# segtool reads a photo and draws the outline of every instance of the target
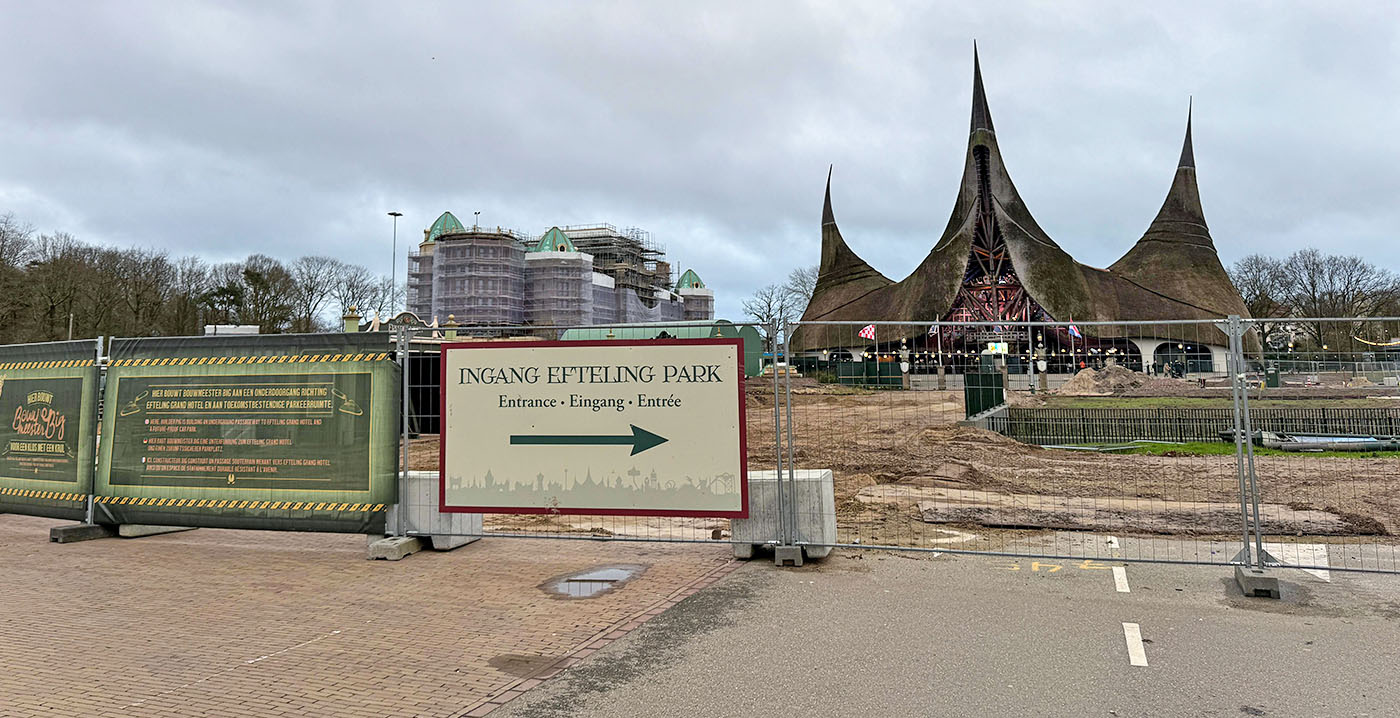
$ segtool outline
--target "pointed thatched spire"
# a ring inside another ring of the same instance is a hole
[[[976,45],[974,40],[974,79],[972,101],[971,132],[975,132],[980,129],[995,133],[994,130],[981,75],[980,66]]]
[[[1196,179],[1191,131],[1191,109],[1188,107],[1188,120],[1182,152],[1172,185],[1159,212],[1139,242],[1161,242],[1193,244],[1214,250],[1214,245],[1205,220]]]
[[[1134,247],[1110,267],[1110,271],[1158,294],[1221,316],[1232,314],[1249,315],[1219,259],[1203,213],[1197,183],[1192,142],[1191,109],[1189,105],[1188,119],[1182,153],[1166,198],[1159,212]],[[1122,310],[1141,314],[1146,309],[1130,303]]]
[[[1192,120],[1193,98],[1188,99],[1188,119],[1183,147],[1178,167],[1184,167],[1195,168],[1192,141]]]
[[[821,227],[821,255],[818,280],[811,300],[803,315],[808,320],[818,319],[892,283],[852,251],[842,237],[834,217],[831,199],[831,182],[832,168],[829,169],[824,198]]]

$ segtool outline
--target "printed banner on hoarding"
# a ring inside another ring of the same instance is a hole
[[[441,385],[443,410],[440,507],[443,511],[727,517],[747,517],[743,340],[722,338],[627,341],[504,342],[447,344],[444,348]]]
[[[0,347],[0,449],[0,511],[62,518],[83,519],[92,485],[97,383],[96,341],[74,341]]]
[[[105,410],[97,482],[97,520],[206,526],[369,532],[382,529],[384,510],[394,501],[398,458],[401,376],[386,334],[351,334],[120,340],[113,342],[105,392]]]

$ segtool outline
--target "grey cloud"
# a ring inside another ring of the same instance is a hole
[[[0,211],[12,211],[44,230],[67,230],[89,240],[149,246],[225,259],[256,251],[286,257],[315,252],[388,265],[390,208],[402,211],[400,253],[441,210],[538,234],[551,225],[603,221],[645,227],[720,291],[720,313],[734,315],[747,292],[817,258],[821,189],[831,163],[836,216],[852,246],[885,274],[900,278],[924,256],[947,220],[965,149],[973,37],[977,37],[999,141],[1018,186],[1041,225],[1079,259],[1103,267],[1121,255],[1144,230],[1167,191],[1184,128],[1187,96],[1194,94],[1196,155],[1205,210],[1226,263],[1251,252],[1284,253],[1308,245],[1361,254],[1396,270],[1400,144],[1391,131],[1400,119],[1400,12],[1385,4],[1050,4],[668,3],[271,3],[240,5],[6,2],[0,44],[7,82],[0,100]]]

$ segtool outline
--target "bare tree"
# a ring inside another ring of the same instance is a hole
[[[203,300],[211,289],[209,267],[196,257],[183,257],[171,267],[171,282],[162,322],[162,333],[173,336],[198,334],[203,323]]]
[[[744,300],[742,307],[745,313],[763,326],[760,331],[764,334],[766,351],[774,351],[774,346],[781,331],[781,326],[791,318],[792,308],[790,302],[791,296],[784,288],[774,284],[758,288],[750,298]]]
[[[1254,253],[1241,259],[1228,270],[1229,277],[1244,301],[1247,310],[1254,319],[1261,320],[1286,317],[1289,313],[1290,278],[1282,260]],[[1278,326],[1278,322],[1260,322],[1261,334],[1266,337]]]
[[[0,215],[0,341],[24,341],[24,328],[19,320],[24,311],[31,291],[26,282],[24,268],[32,249],[34,230],[32,226],[21,222],[11,213]]]
[[[787,295],[787,303],[795,317],[800,316],[810,302],[813,295],[818,277],[818,266],[812,265],[793,269],[790,273],[783,289]]]
[[[376,309],[371,304],[377,304],[376,295],[378,291],[375,277],[369,270],[362,266],[341,263],[337,268],[330,291],[332,304],[342,316],[353,307],[363,316]]]
[[[1294,315],[1302,318],[1361,317],[1373,316],[1395,297],[1400,288],[1394,275],[1356,256],[1325,255],[1316,249],[1309,248],[1295,252],[1283,263],[1289,282],[1288,300]],[[1328,336],[1328,331],[1347,331],[1343,325],[1323,322],[1302,322],[1303,326],[1315,344],[1322,345],[1336,339]]]
[[[292,289],[291,301],[293,313],[291,332],[312,332],[322,328],[324,324],[321,315],[330,300],[341,264],[337,259],[321,256],[304,256],[291,265]]]
[[[31,324],[26,337],[32,341],[45,341],[65,339],[69,315],[74,312],[84,279],[86,246],[67,233],[57,233],[52,235],[40,235],[33,245],[33,251],[25,273],[26,282],[31,292]]]
[[[18,268],[23,266],[28,257],[33,244],[34,229],[32,225],[20,222],[12,212],[0,215],[0,267],[11,268]]]
[[[110,269],[118,278],[118,290],[127,315],[127,324],[121,328],[123,333],[141,335],[159,332],[159,323],[172,287],[174,271],[165,253],[152,250],[130,249],[119,253]]]
[[[244,264],[242,275],[245,292],[244,301],[239,312],[239,322],[247,324],[258,324],[262,333],[280,333],[287,330],[293,318],[292,298],[295,284],[291,274],[281,262],[265,255],[255,254],[249,257]]]

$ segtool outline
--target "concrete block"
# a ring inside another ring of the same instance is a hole
[[[389,507],[386,516],[386,533],[398,533],[400,512],[403,512],[403,532],[421,538],[424,544],[435,550],[450,550],[478,540],[482,534],[482,514],[445,513],[439,512],[439,475],[437,471],[408,471],[400,492],[406,506],[394,505]]]
[[[423,549],[425,544],[416,537],[390,537],[378,538],[370,535],[367,550],[367,559],[372,560],[385,560],[396,561],[404,558]]]
[[[795,567],[799,567],[803,565],[803,547],[792,545],[787,546],[774,546],[774,562],[776,566],[783,566],[790,564]]]
[[[810,559],[824,558],[831,552],[830,544],[836,543],[837,537],[833,474],[829,469],[799,469],[794,472],[795,488],[787,498],[793,502],[790,515],[795,519],[795,542],[817,544],[803,547],[805,556]],[[749,519],[731,519],[731,529],[735,558],[746,559],[752,557],[755,547],[769,544],[778,540],[780,534],[778,510],[778,477],[775,471],[750,471],[749,476]],[[783,492],[794,487],[787,482],[784,470]]]
[[[51,542],[68,543],[112,537],[118,534],[114,526],[98,524],[74,524],[51,527],[49,536]]]
[[[1235,570],[1235,579],[1244,595],[1248,597],[1260,597],[1276,599],[1281,599],[1278,579],[1272,572],[1240,566],[1236,565]]]
[[[135,538],[193,530],[198,527],[173,526],[132,524],[119,524],[118,529],[118,536],[125,538]]]

